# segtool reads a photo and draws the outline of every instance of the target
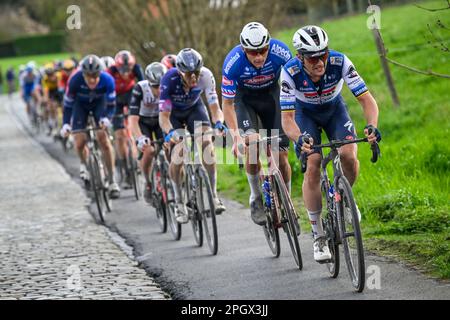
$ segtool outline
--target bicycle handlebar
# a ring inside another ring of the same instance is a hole
[[[325,144],[318,145],[314,145],[310,148],[315,149],[320,149],[327,148],[336,149],[346,145],[355,143],[368,142],[368,137],[360,139],[352,140],[334,140],[329,143]],[[379,146],[377,142],[373,143],[375,144],[371,144],[372,155],[371,160],[372,163],[376,163],[381,153]],[[307,159],[308,155],[303,151],[300,158],[301,166],[301,173],[305,173],[307,169]]]

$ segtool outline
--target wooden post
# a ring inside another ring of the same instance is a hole
[[[378,53],[380,57],[381,63],[386,79],[391,96],[394,106],[395,107],[399,107],[400,103],[392,75],[390,70],[388,61],[386,55],[386,51],[382,37],[378,26],[373,26],[372,31],[375,41]],[[370,0],[369,1],[368,0],[370,6],[371,4]]]

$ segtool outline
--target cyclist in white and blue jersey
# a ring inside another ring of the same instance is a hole
[[[279,145],[279,150],[273,150],[275,159],[279,159],[279,167],[287,187],[290,192],[291,170],[288,160],[289,138],[283,134],[281,123],[281,112],[279,102],[279,77],[282,68],[292,57],[288,46],[279,40],[272,39],[268,31],[261,23],[252,22],[243,27],[240,38],[240,45],[236,46],[227,56],[223,66],[222,89],[223,107],[226,123],[233,137],[233,152],[237,157],[238,151],[238,146],[244,144],[244,138],[251,142],[259,139],[259,129],[267,129],[267,136],[281,135],[282,139]],[[251,192],[249,203],[253,222],[263,226],[266,222],[259,180],[261,165],[258,154],[256,155],[257,161],[248,161],[253,158],[247,151],[246,167],[247,177]],[[245,134],[243,139],[239,130]],[[273,133],[274,129],[280,131]]]
[[[321,221],[322,201],[320,186],[320,167],[321,157],[318,150],[311,149],[312,144],[321,144],[321,133],[323,129],[329,140],[349,140],[357,138],[355,127],[347,111],[346,105],[341,95],[344,81],[362,106],[367,123],[363,133],[369,138],[370,143],[381,140],[381,134],[377,128],[379,111],[376,101],[370,93],[364,81],[357,72],[351,61],[344,54],[328,49],[328,36],[322,28],[315,26],[307,26],[298,30],[293,37],[293,43],[298,55],[288,62],[284,67],[281,74],[281,90],[280,101],[282,112],[282,121],[283,129],[292,141],[296,142],[296,153],[299,158],[302,151],[308,153],[308,162],[303,184],[303,198],[311,223],[315,240],[314,245],[314,257],[317,262],[324,262],[332,258],[325,239]],[[352,186],[355,183],[359,169],[356,144],[350,144],[340,148],[343,172]]]

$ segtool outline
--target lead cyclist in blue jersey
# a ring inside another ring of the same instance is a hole
[[[331,259],[331,255],[325,239],[321,221],[322,201],[320,186],[320,169],[321,157],[318,150],[311,149],[312,144],[321,144],[321,133],[323,128],[329,140],[356,139],[356,131],[341,94],[344,81],[362,106],[367,123],[363,133],[368,137],[370,143],[381,140],[381,134],[377,128],[378,120],[378,106],[363,80],[357,72],[351,61],[344,54],[328,49],[328,36],[322,28],[315,26],[307,26],[298,30],[293,37],[293,44],[297,52],[297,56],[288,62],[284,67],[281,74],[281,91],[280,100],[282,111],[282,122],[284,130],[291,140],[296,142],[296,153],[299,158],[302,151],[308,153],[308,163],[303,184],[303,198],[311,223],[315,240],[314,245],[314,259],[319,262]],[[355,184],[359,169],[356,144],[350,144],[340,148],[343,172],[351,185]]]
[[[268,136],[281,134],[283,138],[279,145],[279,150],[273,150],[275,159],[279,159],[279,166],[288,189],[290,192],[291,170],[288,160],[289,139],[283,135],[281,124],[281,112],[279,102],[279,94],[280,90],[278,82],[282,66],[292,58],[289,48],[282,42],[271,38],[269,32],[261,23],[251,22],[243,28],[240,38],[240,45],[236,46],[226,57],[223,67],[222,87],[223,107],[226,123],[233,138],[233,154],[238,155],[238,146],[244,144],[244,140],[239,131],[244,131],[244,136],[249,142],[260,139],[258,129],[266,129]],[[266,221],[259,182],[259,175],[261,167],[258,153],[256,156],[257,162],[254,156],[246,152],[247,156],[246,167],[247,177],[251,191],[250,199],[251,217],[254,222],[259,225],[264,225]],[[272,132],[274,128],[280,132]],[[260,119],[262,127],[258,125]]]
[[[100,58],[94,55],[89,55],[82,60],[80,70],[76,71],[70,78],[64,99],[64,104],[63,125],[61,131],[61,136],[66,137],[72,132],[74,136],[76,150],[81,162],[80,165],[80,176],[83,181],[89,181],[89,176],[86,164],[88,153],[86,146],[87,138],[85,133],[81,131],[86,128],[89,114],[92,110],[97,125],[105,129],[112,126],[111,122],[115,109],[115,99],[116,99],[114,79],[107,73],[103,71],[103,63]],[[113,149],[106,130],[96,131],[98,141],[104,157],[109,176],[109,191],[111,199],[117,199],[120,195],[120,189],[114,178],[114,162]]]
[[[211,130],[211,122],[206,108],[201,98],[204,92],[210,110],[215,129],[223,133],[227,130],[223,124],[223,114],[220,108],[216,91],[216,83],[212,72],[207,68],[203,66],[203,57],[197,52],[189,47],[180,51],[176,58],[176,67],[169,70],[162,79],[159,106],[159,123],[165,135],[166,142],[178,143],[172,151],[170,167],[170,176],[174,187],[177,206],[176,218],[179,223],[188,223],[188,217],[185,206],[182,202],[181,193],[182,176],[181,171],[183,164],[178,160],[183,159],[183,148],[179,138],[184,125],[193,136],[196,131],[204,132]],[[225,211],[225,207],[217,194],[216,168],[214,148],[211,135],[206,135],[201,138],[203,153],[203,163],[208,173],[215,203],[216,214],[220,214]],[[211,160],[205,162],[206,157]]]

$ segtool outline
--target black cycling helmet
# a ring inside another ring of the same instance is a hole
[[[94,55],[89,55],[84,58],[83,59],[81,63],[81,69],[84,75],[93,75],[98,76],[102,70],[103,68],[103,64],[101,60],[98,56]]]
[[[203,66],[203,59],[201,55],[195,50],[191,48],[185,48],[178,53],[176,60],[176,67],[179,71],[184,73],[191,72],[199,72]]]

